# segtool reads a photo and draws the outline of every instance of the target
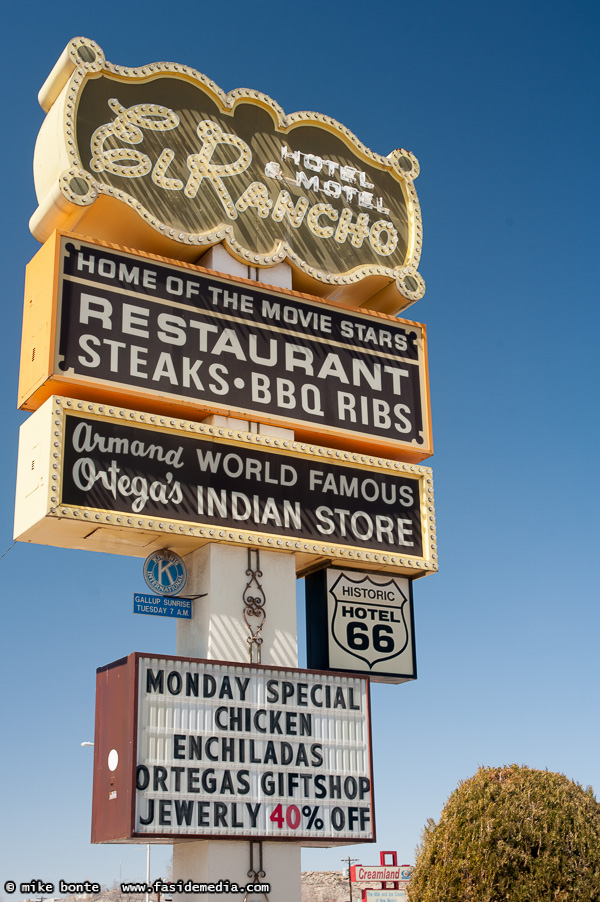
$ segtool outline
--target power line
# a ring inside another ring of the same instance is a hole
[[[0,561],[3,559],[14,546],[16,543],[16,539],[6,550],[0,557]]]
[[[351,863],[360,860],[356,858],[347,857],[349,858],[342,858],[341,861],[348,863],[348,872],[349,894],[349,902],[352,902],[352,884],[350,868],[351,868]]]

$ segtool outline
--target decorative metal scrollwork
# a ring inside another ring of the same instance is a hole
[[[244,606],[243,617],[250,633],[246,640],[249,646],[249,662],[261,664],[261,648],[263,641],[261,634],[266,618],[265,606],[266,600],[265,593],[259,580],[263,575],[260,569],[259,550],[248,549],[248,568],[245,574],[250,577],[243,593],[243,602]],[[255,647],[257,662],[253,661]],[[255,558],[253,567],[253,554]]]
[[[249,841],[250,866],[247,875],[254,884],[264,882],[266,875],[263,865],[263,845],[261,841]],[[255,893],[251,891],[247,891],[242,902],[246,902],[254,896],[259,898],[261,897],[269,902],[268,896],[266,892],[259,893]],[[258,867],[255,867],[254,856],[254,847],[258,846]]]

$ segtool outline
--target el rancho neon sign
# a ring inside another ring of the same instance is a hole
[[[286,115],[276,102],[258,91],[242,89],[225,94],[207,77],[185,66],[161,62],[135,69],[109,64],[95,42],[80,37],[71,41],[39,96],[48,114],[37,141],[35,169],[39,207],[30,224],[35,237],[44,242],[54,229],[67,227],[97,238],[195,263],[209,246],[223,241],[234,256],[250,266],[270,267],[287,260],[295,271],[295,287],[328,297],[345,285],[361,304],[370,299],[374,308],[394,313],[423,296],[425,285],[417,270],[421,248],[420,208],[413,183],[419,172],[418,160],[407,150],[396,150],[386,157],[373,153],[339,122],[315,112]]]

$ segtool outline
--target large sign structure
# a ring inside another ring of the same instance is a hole
[[[437,568],[431,469],[238,431],[53,396],[21,427],[15,530],[20,540],[146,556],[154,547],[188,552],[209,542],[225,542],[295,553],[299,570],[332,560],[417,576]]]
[[[52,394],[64,394],[198,419],[214,413],[269,422],[293,429],[299,439],[357,448],[418,462],[432,453],[425,326],[381,314],[362,312],[294,293],[216,275],[195,267],[181,265],[56,233],[27,267],[19,400],[21,407],[35,409]]]
[[[27,269],[19,406],[36,412],[21,427],[14,534],[18,540],[156,559],[162,575],[169,553],[187,554],[213,542],[234,546],[233,550],[208,548],[193,562],[191,598],[136,595],[134,612],[179,618],[178,650],[198,655],[200,623],[217,632],[227,597],[227,617],[245,638],[226,653],[259,660],[265,614],[261,550],[280,591],[269,613],[271,667],[137,653],[98,670],[93,825],[94,842],[164,842],[187,839],[250,840],[250,871],[213,845],[211,863],[263,875],[262,840],[281,840],[277,860],[293,863],[279,879],[281,898],[299,898],[299,858],[293,846],[375,841],[369,707],[369,681],[413,679],[416,675],[411,580],[438,569],[432,473],[420,463],[432,453],[425,326],[391,317],[422,297],[420,209],[414,185],[420,166],[405,149],[380,157],[337,121],[317,113],[285,114],[275,101],[257,91],[242,89],[226,94],[204,75],[184,65],[158,62],[136,69],[110,64],[95,41],[77,37],[69,43],[39,94],[46,117],[37,141],[34,167],[38,208],[29,225],[43,246]],[[320,665],[303,671],[286,666],[295,663],[290,558],[299,577],[316,572],[310,656]],[[240,563],[240,545],[248,551],[239,614],[218,567],[200,570],[208,558]],[[260,607],[260,627],[254,631],[246,618],[250,603]],[[190,868],[178,843],[174,850],[175,871]]]
[[[121,842],[193,838],[295,840],[309,846],[375,841],[368,680],[339,675],[184,658],[136,654],[97,670],[95,772],[92,824],[92,842]]]
[[[337,295],[343,286],[346,301],[367,301],[372,308],[394,313],[423,296],[425,285],[417,270],[421,249],[420,209],[413,182],[420,170],[412,153],[396,149],[386,158],[371,151],[340,123],[322,114],[302,112],[287,116],[276,102],[258,91],[241,89],[226,94],[205,76],[188,66],[159,62],[136,69],[110,64],[98,44],[85,38],[72,39],[39,95],[47,115],[35,149],[35,186],[40,205],[30,224],[34,235],[44,242],[57,227],[191,262],[197,261],[205,248],[223,241],[235,257],[251,266],[268,267],[287,260],[294,269],[297,288],[322,296]]]

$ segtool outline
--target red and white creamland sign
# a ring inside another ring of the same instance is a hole
[[[343,675],[192,659],[135,654],[98,670],[92,842],[162,841],[171,837],[237,839],[296,840],[308,845],[375,841],[370,737],[368,680]]]
[[[398,866],[386,865],[374,865],[370,866],[356,865],[350,868],[352,882],[360,882],[379,881],[383,883],[396,882],[405,882],[410,878],[412,871],[412,867],[407,865]]]

